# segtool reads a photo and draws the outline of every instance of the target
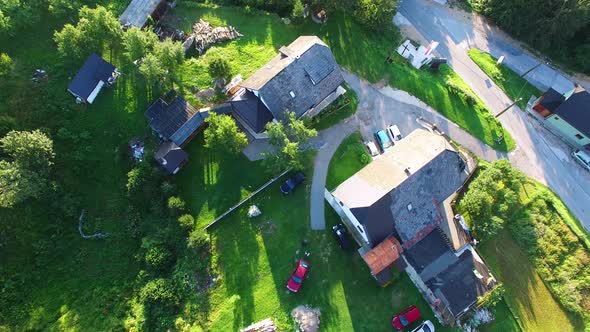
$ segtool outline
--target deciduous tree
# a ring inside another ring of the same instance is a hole
[[[231,78],[231,69],[228,61],[222,58],[218,57],[213,59],[209,62],[208,69],[209,74],[213,79],[217,81],[222,79],[226,81]]]
[[[12,68],[12,59],[5,53],[0,53],[0,77],[6,76],[11,72]]]
[[[165,71],[160,62],[156,56],[152,54],[147,54],[139,68],[140,73],[144,76],[149,86],[152,87],[158,82],[160,81],[165,74]]]
[[[238,153],[245,148],[248,143],[246,135],[239,130],[234,120],[228,115],[221,115],[211,112],[207,120],[208,126],[205,130],[204,134],[205,138],[205,146],[216,151],[234,153],[232,154]]]
[[[145,31],[140,29],[136,27],[132,27],[123,34],[123,45],[125,49],[125,53],[130,60],[133,61],[143,58],[154,46],[158,42],[158,38],[156,34],[151,31]]]

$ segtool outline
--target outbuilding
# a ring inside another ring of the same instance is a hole
[[[70,83],[67,90],[75,97],[77,102],[82,103],[87,103],[92,104],[98,94],[105,86],[109,86],[115,83],[120,74],[115,66],[95,54],[91,54],[87,59],[74,78]]]

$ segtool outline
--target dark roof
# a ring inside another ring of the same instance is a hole
[[[191,137],[191,135],[205,124],[205,120],[208,116],[208,112],[199,112],[186,101],[182,97],[178,96],[169,104],[160,98],[151,105],[144,114],[149,121],[149,126],[161,136],[172,141],[180,147]]]
[[[553,111],[553,113],[557,114],[571,125],[590,138],[590,93],[578,86],[574,91],[572,95],[567,98],[558,108]]]
[[[161,166],[166,170],[168,174],[173,174],[188,161],[188,154],[173,142],[166,142],[161,145],[154,155],[154,157]]]
[[[491,273],[479,256],[471,246],[467,246],[459,255],[455,254],[447,244],[440,229],[436,229],[404,253],[408,262],[418,273],[420,277],[433,293],[439,299],[449,308],[455,317],[468,308],[481,296],[494,287],[496,283],[495,279],[490,279]],[[482,278],[478,278],[474,271],[478,273]]]
[[[119,19],[122,24],[130,24],[137,27],[141,28],[145,25],[147,21],[149,16],[154,12],[160,3],[165,0],[132,0]]]
[[[445,138],[425,130],[418,129],[406,136],[385,153],[377,157],[369,164],[349,178],[332,192],[333,196],[349,208],[358,221],[364,225],[370,244],[374,246],[393,233],[398,237],[404,248],[408,248],[426,235],[446,218],[439,205],[460,188],[469,175],[464,161]]]
[[[262,102],[252,92],[245,90],[241,95],[235,97],[231,102],[231,104],[235,112],[235,114],[245,121],[255,132],[259,133],[265,131],[265,125],[273,119],[273,116]]]
[[[301,36],[288,46],[281,47],[279,54],[256,72],[249,78],[239,85],[248,89],[259,91],[259,95],[275,118],[279,120],[284,119],[286,111],[294,112],[298,118],[311,108],[316,106],[338,88],[344,81],[341,71],[329,48],[317,36]]]
[[[545,108],[552,112],[562,104],[565,99],[565,97],[554,89],[551,88],[544,93],[540,102]]]
[[[68,86],[68,90],[75,95],[76,95],[85,100],[89,97],[100,81],[107,83],[109,78],[111,78],[113,73],[116,69],[116,67],[106,61],[96,54],[92,53],[87,59]]]

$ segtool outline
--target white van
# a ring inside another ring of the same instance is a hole
[[[387,130],[392,139],[392,140],[396,141],[401,140],[403,136],[402,135],[397,125],[392,125],[388,127]]]
[[[590,171],[590,156],[587,152],[579,150],[573,150],[572,155],[576,161],[582,165],[586,170]]]

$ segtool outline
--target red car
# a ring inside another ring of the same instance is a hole
[[[287,289],[293,292],[298,292],[302,284],[309,269],[309,263],[302,259],[298,261],[298,262],[296,267],[294,271],[291,275],[287,283]]]
[[[396,329],[401,330],[420,318],[421,315],[418,309],[414,304],[393,317],[392,322],[393,325]]]

